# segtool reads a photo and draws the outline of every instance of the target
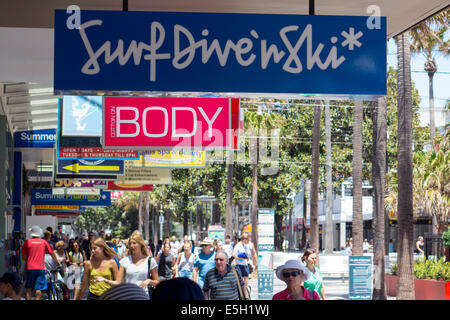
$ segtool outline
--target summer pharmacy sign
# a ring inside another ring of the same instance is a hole
[[[218,13],[144,12],[99,11],[79,11],[79,24],[72,25],[74,18],[64,10],[55,10],[54,94],[106,91],[186,92],[252,93],[378,95],[386,95],[386,17],[379,17],[379,24],[370,23],[371,17],[355,16],[325,16]]]

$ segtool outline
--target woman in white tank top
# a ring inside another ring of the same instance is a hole
[[[186,241],[185,243],[184,241],[184,252],[183,252],[179,254],[175,265],[176,267],[176,277],[186,277],[192,280],[193,266],[195,256],[192,252],[192,245],[190,241]]]

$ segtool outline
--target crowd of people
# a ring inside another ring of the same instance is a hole
[[[81,300],[120,299],[127,297],[154,299],[163,299],[171,296],[171,299],[190,299],[249,299],[248,278],[257,267],[258,257],[247,233],[243,233],[240,239],[227,236],[224,243],[218,239],[205,238],[196,245],[186,236],[182,239],[178,239],[174,236],[161,240],[155,245],[150,241],[145,240],[140,232],[134,231],[128,239],[115,239],[103,231],[98,233],[90,232],[85,236],[71,239],[66,235],[61,235],[49,227],[43,233],[39,226],[33,226],[30,230],[31,238],[26,240],[22,249],[23,258],[26,262],[23,283],[16,273],[6,273],[5,278],[12,289],[7,292],[12,299],[20,296],[19,285],[24,288],[26,300],[40,300],[50,281],[59,279],[63,283],[66,290],[65,299]],[[183,289],[173,290],[173,286],[183,286]]]

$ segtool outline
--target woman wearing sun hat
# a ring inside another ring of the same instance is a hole
[[[278,278],[286,283],[287,287],[286,289],[282,291],[277,293],[273,296],[272,300],[321,300],[316,292],[306,289],[303,284],[310,276],[310,271],[303,265],[299,261],[295,260],[288,260],[286,263],[280,266],[276,270],[276,275]]]

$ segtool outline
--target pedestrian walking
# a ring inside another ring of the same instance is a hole
[[[231,264],[234,259],[233,254],[233,247],[231,243],[231,236],[229,235],[227,235],[225,240],[225,244],[223,245],[223,249],[227,254],[229,260],[229,264]]]
[[[324,290],[323,281],[323,277],[320,271],[316,266],[317,262],[317,255],[314,249],[307,249],[304,253],[301,259],[303,263],[305,263],[307,268],[310,272],[310,275],[306,281],[305,279],[304,285],[306,289],[315,291],[323,301],[326,299]]]
[[[117,280],[118,274],[118,270],[117,265],[114,259],[115,255],[114,250],[109,247],[101,237],[100,237],[93,241],[91,245],[92,255],[90,260],[86,261],[85,265],[83,278],[81,286],[79,300],[83,297],[85,291],[89,288],[87,300],[97,300],[106,291],[113,286],[120,284]]]
[[[135,231],[130,237],[128,241],[129,249],[129,255],[121,259],[118,277],[118,281],[121,282],[123,278],[125,283],[130,283],[138,286],[143,289],[148,296],[150,296],[149,287],[154,288],[159,282],[157,267],[158,267],[155,259],[150,256],[148,249],[141,234]]]
[[[175,262],[176,262],[175,258],[172,253],[171,245],[167,242],[163,244],[162,252],[158,254],[157,258],[156,256],[156,261],[158,265],[158,273],[160,281],[164,281],[165,280],[170,279],[173,277],[175,269]]]
[[[40,238],[42,235],[42,229],[36,225],[31,227],[29,231],[32,238],[26,240],[22,248],[22,252],[23,258],[26,262],[26,271],[25,276],[26,280],[25,287],[25,295],[27,300],[31,300],[31,296],[33,289],[35,292],[35,299],[40,300],[42,296],[42,291],[47,289],[47,284],[45,268],[45,253],[50,254],[57,265],[59,264],[55,251],[46,240]]]
[[[26,300],[22,296],[22,281],[20,277],[16,274],[11,272],[5,272],[0,279],[0,294],[6,297],[2,300]]]
[[[250,243],[249,237],[248,233],[244,232],[241,237],[241,241],[234,247],[233,255],[235,259],[236,268],[240,273],[243,278],[244,282],[244,287],[243,289],[245,294],[247,292],[248,288],[249,277],[252,271],[250,269],[250,265],[252,257],[257,259],[256,252],[251,252],[255,250]]]
[[[215,252],[215,267],[209,270],[206,274],[203,287],[203,290],[206,300],[240,300],[240,288],[244,288],[244,281],[238,272],[234,273],[231,265],[228,264],[229,261],[227,253],[222,249],[220,249]],[[244,292],[245,297],[248,298],[248,293]]]
[[[190,241],[188,240],[189,241],[185,241],[182,247],[185,251],[181,253],[180,252],[177,258],[175,266],[176,267],[176,271],[175,277],[186,277],[192,280],[193,274],[195,256],[192,252],[192,245]]]
[[[70,275],[67,280],[67,285],[69,289],[74,291],[73,296],[73,300],[78,300],[79,295],[81,286],[82,279],[84,268],[84,262],[87,261],[84,251],[81,251],[80,244],[75,241],[72,246],[72,250],[68,252],[69,260],[69,273]],[[72,286],[72,281],[74,282]]]
[[[61,273],[62,271],[61,276],[64,277],[67,273],[67,266],[69,259],[64,249],[65,245],[65,243],[62,239],[55,244],[55,254],[57,258],[59,263],[62,268]]]
[[[43,235],[43,239],[47,241],[50,245],[53,249],[55,245],[55,244],[56,243],[51,240],[52,239],[52,235],[50,231],[49,230],[45,230],[47,231],[44,231]]]
[[[418,237],[418,241],[416,241],[416,245],[415,252],[421,256],[423,257],[424,255],[424,243],[423,238],[424,237],[420,236]]]
[[[92,230],[88,235],[88,238],[84,240],[81,244],[81,247],[82,249],[85,253],[87,260],[90,260],[91,256],[91,245],[92,243],[95,239],[95,234]]]
[[[303,265],[297,260],[288,260],[286,263],[280,266],[276,270],[276,274],[277,278],[285,282],[288,287],[282,291],[277,293],[273,296],[272,300],[320,300],[319,296],[315,291],[307,289],[304,285],[304,283],[310,276],[310,271]]]
[[[370,246],[368,240],[366,239],[364,239],[363,244],[363,253],[368,253],[369,251]]]
[[[214,259],[215,257],[215,253],[212,249],[213,243],[212,239],[206,238],[200,243],[202,249],[200,253],[195,257],[194,263],[193,276],[193,280],[201,287],[203,287],[205,277],[207,272],[215,267],[215,263]]]

